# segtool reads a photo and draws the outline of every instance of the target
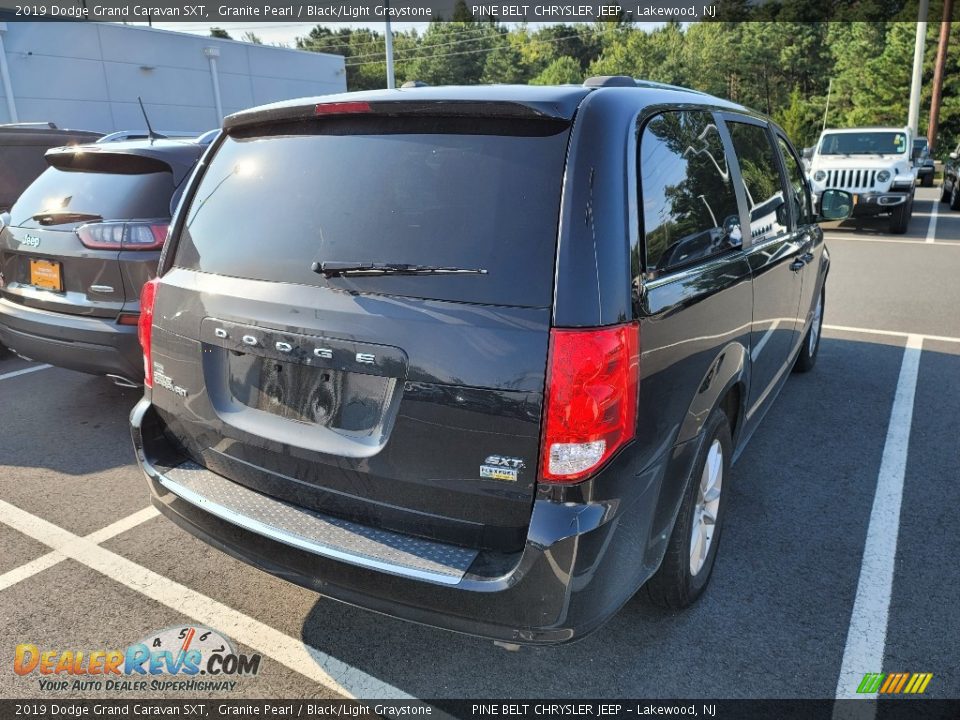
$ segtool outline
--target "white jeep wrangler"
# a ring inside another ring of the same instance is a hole
[[[913,163],[912,134],[909,128],[852,128],[824,130],[813,152],[810,164],[809,174],[816,202],[825,189],[840,189],[853,194],[853,217],[863,217],[890,214],[890,233],[905,234],[912,213],[916,172]]]

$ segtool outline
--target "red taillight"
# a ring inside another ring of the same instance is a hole
[[[139,327],[139,319],[140,317],[138,313],[121,313],[117,319],[117,324],[124,326],[135,326]]]
[[[144,365],[144,386],[152,388],[152,331],[156,290],[159,283],[159,278],[153,278],[144,284],[141,291],[140,304],[140,313],[138,325],[138,337],[143,351]]]
[[[639,373],[639,323],[595,329],[552,329],[550,338],[541,469],[541,476],[544,481],[568,482],[582,479],[594,472],[635,435]]]
[[[165,242],[169,226],[167,222],[106,222],[104,223],[89,223],[81,226],[75,231],[84,246],[91,249],[122,250],[161,250]]]
[[[367,113],[371,112],[371,107],[368,102],[356,101],[342,102],[322,103],[315,106],[315,115],[338,114],[348,114]]]

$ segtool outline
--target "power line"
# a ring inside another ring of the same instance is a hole
[[[489,52],[503,49],[502,45],[490,48],[483,48],[472,50],[461,51],[431,56],[431,59],[443,59],[443,58]],[[544,39],[531,39],[530,42],[543,44],[554,43],[578,37],[580,35],[569,35],[556,38]],[[366,65],[382,64],[385,61],[352,62],[346,62],[344,67],[356,67]],[[594,35],[601,35],[621,29],[617,26],[604,30],[594,31]],[[414,56],[410,57],[400,58],[400,61],[407,61],[419,59],[423,59],[427,56]],[[414,51],[430,49],[426,47],[424,48],[413,48]]]
[[[496,31],[488,31],[484,34],[469,38],[443,43],[435,43],[404,49],[413,51],[426,50],[441,47],[481,41],[489,38],[502,37],[504,35]],[[368,54],[351,56],[349,60],[356,60],[361,58],[378,56],[383,53],[372,53]]]
[[[441,47],[448,45],[470,42],[500,34],[498,30],[492,30],[485,28],[464,28],[456,30],[463,34],[472,33],[478,33],[476,36],[448,43],[439,43],[423,46],[424,48]],[[362,58],[379,56],[383,50],[379,52],[375,52],[351,56],[351,60]],[[340,47],[349,49],[353,47],[349,42],[342,42],[333,46],[335,48]],[[366,43],[366,46],[373,47],[382,45],[383,39]],[[326,38],[316,38],[315,42],[322,44]],[[332,48],[324,45],[322,51],[328,51]],[[356,49],[366,49],[363,45]],[[425,36],[419,36],[419,40]],[[402,35],[407,33],[397,33]],[[336,36],[327,36],[331,38]]]

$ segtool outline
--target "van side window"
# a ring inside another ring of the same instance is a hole
[[[778,136],[778,143],[785,162],[789,182],[792,192],[792,201],[794,205],[794,214],[799,225],[809,224],[813,222],[813,214],[807,181],[801,165],[789,145],[783,138]]]
[[[735,193],[724,153],[722,140],[712,115],[701,111],[670,111],[657,116],[647,123],[641,138],[639,168],[641,181],[643,228],[645,239],[646,265],[647,271],[663,271],[704,259],[741,245],[740,217]]]
[[[786,204],[776,152],[766,127],[734,121],[727,122],[740,167],[746,194],[750,220],[750,232],[752,241],[756,243],[780,237],[789,231]]]

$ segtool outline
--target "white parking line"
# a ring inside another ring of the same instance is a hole
[[[68,558],[56,549],[27,563],[0,575],[0,592],[15,584],[49,568]],[[159,515],[158,511],[151,506],[123,518],[102,529],[88,535],[85,539],[96,544],[102,543]]]
[[[937,224],[939,202],[936,200],[933,201],[933,207],[928,226],[925,243],[932,244],[935,242],[935,236]]]
[[[0,522],[50,547],[54,550],[159,603],[202,624],[216,628],[236,640],[271,658],[341,696],[368,698],[414,699],[410,695],[310,646],[190,588],[169,579],[47,521],[0,499]]]
[[[846,699],[870,697],[855,692],[865,672],[882,672],[889,610],[894,574],[904,480],[923,337],[911,333],[907,339],[884,447],[862,560],[861,569],[836,692],[836,699]]]
[[[879,329],[824,324],[822,329],[843,332],[867,334],[907,338],[915,336],[927,341],[949,342],[960,343],[960,337],[933,335],[918,333],[911,333]]]
[[[46,369],[53,367],[48,364],[43,364],[41,365],[35,366],[3,374],[0,374],[0,380],[8,379],[30,373]]]

